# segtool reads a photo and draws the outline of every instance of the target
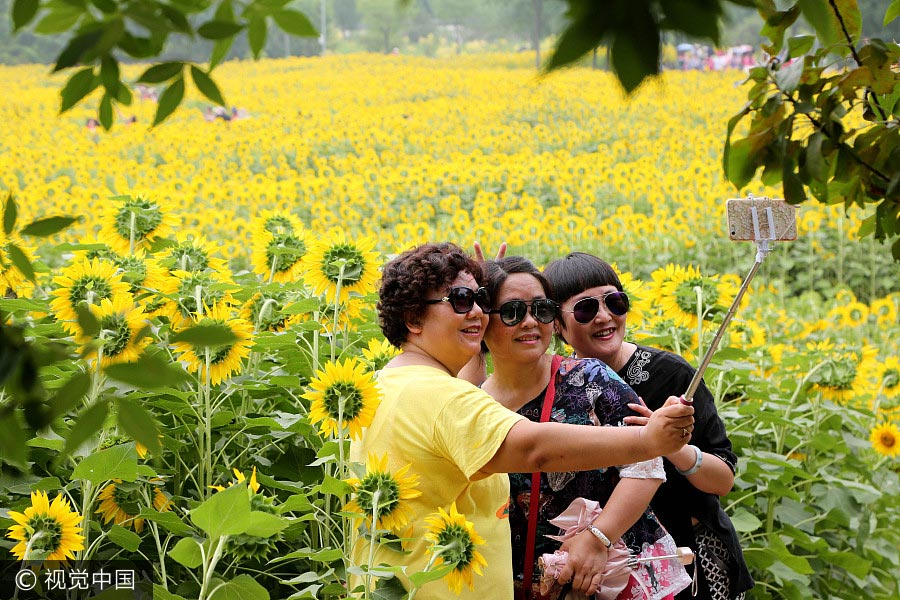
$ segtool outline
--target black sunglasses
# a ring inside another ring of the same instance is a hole
[[[432,299],[426,300],[426,304],[435,304],[443,302],[448,302],[456,314],[465,314],[472,310],[476,302],[486,314],[490,309],[490,300],[488,292],[486,288],[480,287],[476,290],[462,286],[451,288],[447,296],[439,299]]]
[[[545,299],[536,299],[530,302],[519,300],[514,300],[503,303],[499,308],[489,312],[499,314],[501,321],[508,326],[515,326],[524,320],[529,308],[533,317],[538,321],[545,324],[551,323],[556,318],[558,311],[558,304],[551,299],[543,298]]]
[[[616,291],[607,293],[599,297],[588,297],[578,300],[573,306],[572,310],[568,310],[560,309],[564,312],[572,313],[576,321],[583,324],[588,323],[595,318],[599,310],[601,299],[607,310],[612,314],[616,316],[624,316],[628,311],[630,306],[628,295],[624,292]]]

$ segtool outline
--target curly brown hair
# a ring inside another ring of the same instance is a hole
[[[401,254],[383,266],[379,300],[376,306],[382,332],[391,344],[399,348],[407,339],[409,332],[407,322],[418,325],[427,307],[426,300],[434,291],[443,290],[463,271],[470,273],[478,284],[482,286],[483,276],[481,267],[457,245],[449,242],[423,244]]]

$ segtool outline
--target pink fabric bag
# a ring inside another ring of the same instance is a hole
[[[642,551],[639,557],[632,556],[628,548],[621,540],[617,540],[609,550],[608,559],[604,570],[601,588],[593,597],[603,600],[615,600],[628,590],[624,597],[656,600],[670,596],[688,587],[692,583],[683,565],[693,562],[693,553],[687,548],[676,548],[671,536],[667,534],[657,544]],[[602,511],[598,502],[577,497],[565,511],[549,522],[563,530],[560,535],[547,537],[562,542],[584,531]],[[567,552],[559,550],[551,554],[543,554],[538,561],[543,571],[540,582],[540,592],[546,596],[553,587],[559,585],[556,580],[567,558]],[[653,566],[655,584],[637,565],[648,562]],[[576,589],[567,594],[567,600],[586,600],[587,596]]]

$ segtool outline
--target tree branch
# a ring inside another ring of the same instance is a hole
[[[847,41],[853,57],[858,66],[862,66],[861,59],[856,50],[855,44],[850,35],[842,15],[836,4],[836,0],[829,0],[829,4],[839,23],[844,36]],[[887,121],[887,116],[876,95],[872,93],[871,88],[866,87],[865,94],[867,100],[871,97],[871,102],[879,114],[882,121]]]

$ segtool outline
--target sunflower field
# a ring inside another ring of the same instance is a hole
[[[380,266],[389,257],[424,241],[480,242],[490,255],[501,243],[541,264],[572,250],[590,251],[614,263],[632,300],[630,339],[676,351],[697,364],[756,256],[754,245],[727,241],[723,202],[739,195],[720,175],[725,124],[743,103],[742,73],[669,72],[626,99],[611,74],[578,68],[537,79],[528,54],[485,54],[441,59],[364,55],[224,63],[217,79],[237,119],[205,118],[208,107],[196,91],[167,123],[149,130],[156,103],[138,94],[109,133],[86,127],[91,105],[59,115],[59,83],[40,66],[0,67],[0,179],[5,223],[0,238],[2,334],[38,349],[31,403],[51,425],[37,428],[10,388],[0,391],[0,522],[5,571],[41,560],[144,561],[152,567],[145,584],[158,599],[406,598],[435,585],[463,591],[483,567],[482,538],[455,506],[435,508],[426,530],[410,532],[404,502],[417,496],[419,475],[381,455],[350,463],[349,447],[379,408],[374,373],[397,352],[382,338],[374,311]],[[860,234],[870,223],[854,208],[808,204],[798,210],[798,240],[774,246],[705,375],[740,460],[735,487],[722,501],[740,534],[756,584],[752,598],[900,598],[900,273],[887,248]],[[355,530],[402,549],[405,536],[430,540],[432,558],[424,572],[402,574],[415,591],[403,590],[397,568],[353,556],[349,541]],[[779,191],[755,181],[754,195],[778,197]]]

